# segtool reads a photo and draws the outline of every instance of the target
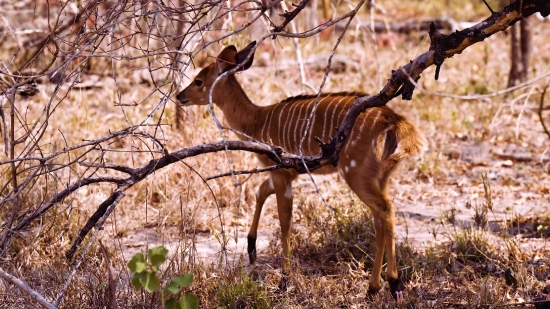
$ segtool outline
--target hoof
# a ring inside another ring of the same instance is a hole
[[[371,288],[370,285],[367,292],[367,296],[370,300],[371,299],[376,295],[379,293],[380,289],[381,288]]]
[[[251,265],[254,264],[257,258],[256,243],[256,239],[257,238],[248,236],[247,240],[248,242],[247,253],[248,251],[249,260]]]
[[[403,291],[405,288],[403,284],[400,280],[398,277],[398,279],[394,279],[390,278],[388,281],[390,289],[390,292],[393,298],[396,300],[397,304],[402,304],[404,296]]]

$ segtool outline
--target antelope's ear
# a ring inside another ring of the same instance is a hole
[[[223,49],[220,53],[217,58],[216,66],[217,68],[218,74],[221,74],[225,72],[234,68],[237,64],[236,58],[237,52],[237,48],[236,50],[235,46],[231,45]]]
[[[256,46],[256,42],[254,41],[237,53],[235,57],[238,63],[243,65],[242,68],[243,71],[248,69],[252,65],[254,57],[254,55],[252,52],[255,46]],[[244,64],[243,63],[247,58],[250,54],[250,58]]]
[[[253,63],[254,54],[253,53],[247,61],[247,57],[251,54],[253,49],[256,45],[255,40],[243,49],[241,51],[237,52],[236,48],[232,45],[227,47],[218,55],[217,60],[217,64],[218,74],[224,73],[234,68],[238,65],[242,65],[241,71],[247,70]]]

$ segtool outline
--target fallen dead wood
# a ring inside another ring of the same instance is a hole
[[[442,17],[436,19],[419,21],[415,20],[395,23],[375,22],[372,24],[369,22],[351,23],[349,27],[352,28],[357,28],[369,31],[373,29],[377,33],[390,32],[403,33],[407,34],[413,32],[427,31],[430,29],[430,25],[433,23],[438,31],[454,32],[460,29],[468,28],[473,26],[477,23],[469,22],[459,22],[447,17]],[[335,26],[335,30],[340,32],[345,29],[345,23],[337,23]]]

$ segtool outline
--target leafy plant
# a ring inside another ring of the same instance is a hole
[[[147,258],[141,253],[136,253],[128,263],[127,265],[132,275],[131,284],[137,292],[144,287],[147,292],[152,293],[159,289],[161,282],[157,275],[159,268],[166,260],[169,251],[163,246],[158,246],[149,250],[147,254]],[[182,309],[196,309],[198,306],[198,299],[196,295],[189,293],[182,295],[178,301],[177,297],[183,289],[192,284],[193,280],[193,274],[188,273],[173,279],[163,288],[164,293],[161,293],[164,308],[169,309],[181,308]]]
[[[465,263],[469,261],[477,263],[482,263],[489,259],[492,255],[492,250],[490,244],[489,244],[487,235],[481,229],[466,229],[452,234],[452,241],[451,250],[460,262]]]
[[[250,308],[265,309],[269,309],[275,306],[263,288],[248,274],[240,267],[237,274],[233,273],[224,280],[221,280],[221,284],[215,287],[219,308],[238,309]]]

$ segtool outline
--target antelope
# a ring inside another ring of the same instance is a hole
[[[359,116],[341,152],[337,167],[325,166],[312,172],[320,175],[338,171],[350,188],[371,211],[374,219],[376,251],[372,274],[369,279],[369,293],[377,293],[381,288],[381,276],[384,252],[387,256],[387,279],[391,294],[398,303],[402,303],[404,286],[398,277],[396,262],[394,227],[395,211],[393,203],[388,197],[388,183],[391,175],[401,161],[421,155],[428,144],[423,135],[406,119],[388,107],[376,107],[367,110]],[[366,95],[357,93],[327,93],[320,96],[317,107],[307,130],[306,124],[316,101],[316,95],[304,95],[288,98],[276,104],[264,107],[253,104],[246,94],[233,73],[228,73],[219,79],[212,93],[212,101],[221,109],[230,127],[243,134],[238,137],[242,139],[253,139],[266,143],[281,146],[288,152],[299,153],[300,140],[305,135],[302,150],[302,155],[314,155],[320,152],[319,146],[314,140],[315,136],[327,141],[339,126],[356,97]],[[256,195],[256,206],[248,237],[248,254],[251,265],[256,261],[256,242],[258,225],[262,208],[268,196],[275,194],[280,223],[283,258],[283,279],[280,287],[286,288],[285,274],[290,265],[290,235],[292,211],[292,182],[300,175],[295,170],[282,169],[269,172],[269,178],[260,185]],[[179,106],[205,105],[209,103],[209,95],[215,80],[225,73],[239,66],[241,71],[248,69],[253,61],[255,41],[240,51],[233,46],[225,47],[217,57],[216,61],[200,71],[191,83],[175,97]],[[264,155],[258,155],[259,161],[265,166],[275,164]]]

